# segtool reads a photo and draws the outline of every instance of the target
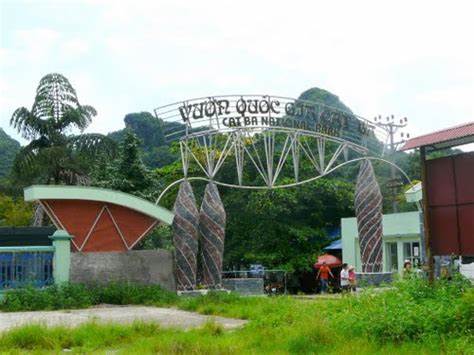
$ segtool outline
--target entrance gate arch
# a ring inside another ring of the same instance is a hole
[[[355,201],[358,224],[362,266],[364,272],[379,272],[382,267],[382,196],[370,161],[377,160],[393,165],[409,180],[407,176],[398,166],[382,158],[387,134],[378,124],[347,111],[318,102],[271,95],[226,95],[205,97],[187,100],[156,108],[154,114],[162,122],[166,139],[179,142],[183,172],[183,177],[166,187],[159,196],[157,202],[175,185],[180,184],[178,195],[174,205],[173,238],[176,254],[176,272],[178,288],[182,290],[195,288],[197,282],[209,287],[221,287],[221,279],[226,217],[217,186],[247,189],[270,189],[294,187],[323,177],[347,165],[362,162],[357,180]],[[199,211],[190,183],[194,180],[208,181]],[[224,174],[224,168],[235,169],[235,174]],[[304,165],[311,169],[300,169]]]

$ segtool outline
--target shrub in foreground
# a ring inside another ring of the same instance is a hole
[[[42,289],[30,287],[16,289],[10,290],[5,293],[4,298],[0,305],[0,309],[4,311],[24,311],[47,310],[62,309],[85,308],[89,307],[94,304],[94,298],[90,291],[83,285],[75,284],[65,284],[61,285],[54,285],[46,287]]]
[[[474,330],[474,289],[468,280],[458,276],[449,281],[438,281],[430,285],[426,280],[417,278],[399,281],[395,283],[393,288],[383,292],[369,292],[356,298],[350,297],[344,299],[334,320],[347,334],[355,334],[368,337],[381,342],[392,341],[420,340],[430,336],[447,336],[457,334],[470,335]]]
[[[176,302],[177,298],[175,294],[164,289],[157,285],[141,285],[121,283],[112,283],[107,285],[100,285],[88,286],[80,284],[69,284],[55,285],[40,289],[31,287],[11,290],[5,293],[4,299],[0,304],[0,309],[4,311],[24,311],[43,310],[74,309],[85,308],[95,305],[104,303],[121,305],[132,304],[143,304],[168,305]]]

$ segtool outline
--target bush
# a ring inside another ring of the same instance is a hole
[[[474,330],[474,324],[473,288],[469,281],[457,275],[452,281],[438,281],[431,285],[424,279],[415,278],[396,282],[393,289],[377,293],[369,292],[357,298],[346,298],[340,308],[341,311],[335,319],[339,327],[349,334],[355,334],[368,337],[374,340],[383,342],[391,341],[419,340],[433,335],[468,334]]]
[[[55,285],[41,289],[30,287],[11,290],[5,293],[5,297],[0,307],[4,311],[23,311],[46,310],[81,308],[87,308],[94,304],[94,297],[85,286],[77,284],[64,284],[59,286]]]
[[[130,304],[142,304],[165,305],[174,304],[177,300],[177,296],[173,293],[166,290],[157,285],[140,285],[116,283],[105,285],[100,285],[88,286],[80,284],[69,284],[55,285],[40,289],[31,287],[12,290],[5,293],[5,297],[3,301],[0,305],[0,309],[4,311],[24,311],[43,310],[74,309],[85,308],[95,305],[104,303],[121,305]]]

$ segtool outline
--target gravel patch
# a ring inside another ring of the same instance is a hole
[[[243,326],[248,322],[244,320],[213,316],[209,316],[191,312],[170,308],[164,308],[141,306],[104,306],[100,307],[78,310],[43,311],[25,312],[0,313],[0,332],[6,331],[16,327],[33,324],[41,324],[47,326],[64,326],[73,327],[87,322],[128,324],[138,321],[149,323],[156,323],[163,327],[169,327],[185,329],[197,328],[210,321],[218,323],[225,329],[235,329]]]

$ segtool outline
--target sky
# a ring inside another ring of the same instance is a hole
[[[117,1],[20,1],[0,0],[0,127],[17,139],[21,138],[9,125],[11,114],[19,106],[31,107],[39,80],[48,73],[57,72],[66,76],[75,88],[81,103],[94,106],[99,113],[87,131],[105,133],[124,128],[123,117],[130,112],[150,111],[159,106],[181,100],[209,95],[254,93],[296,97],[307,88],[318,87],[331,91],[358,115],[369,119],[377,115],[409,118],[407,131],[414,136],[474,120],[474,1],[363,1],[318,1],[314,0],[254,1],[197,1]]]

